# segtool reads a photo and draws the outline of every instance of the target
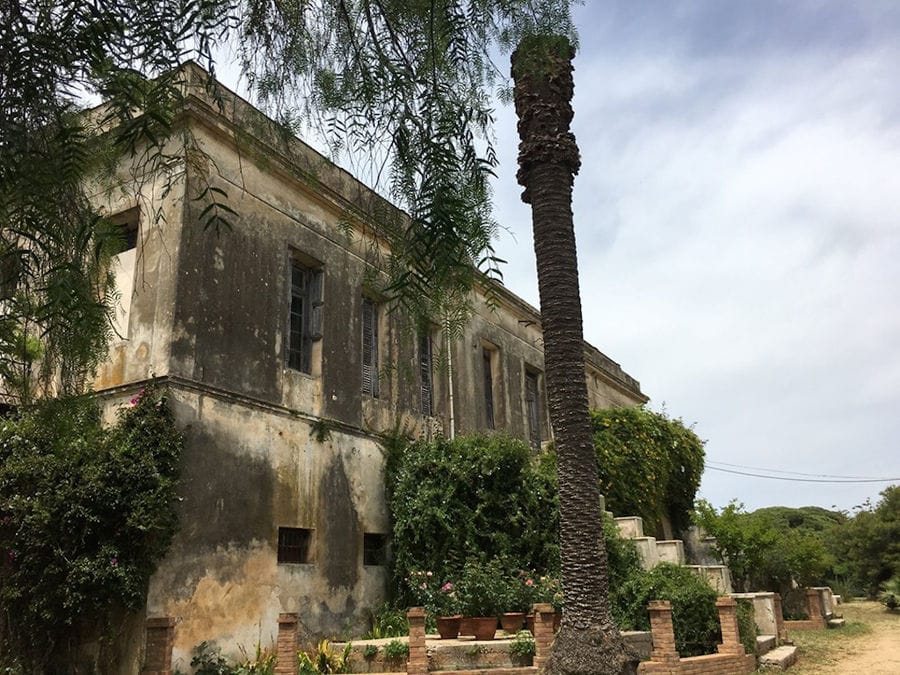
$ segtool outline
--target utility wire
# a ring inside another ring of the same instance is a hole
[[[786,474],[800,476],[822,478],[855,479],[862,480],[888,480],[872,476],[856,476],[823,474],[816,474],[768,468],[762,467],[750,466],[710,460],[706,464],[716,465],[754,471],[761,471],[769,473]]]
[[[707,466],[706,468],[717,471],[746,476],[786,481],[813,483],[865,483],[888,482],[900,482],[900,478],[862,479],[828,479],[806,478],[794,478],[782,476],[774,476],[722,468],[711,466]]]

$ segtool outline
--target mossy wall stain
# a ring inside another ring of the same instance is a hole
[[[344,464],[340,456],[334,456],[324,473],[319,492],[319,535],[317,544],[324,575],[331,589],[345,588],[350,589],[356,586],[359,577],[360,549],[362,538],[360,519],[355,506],[350,482],[345,471]]]

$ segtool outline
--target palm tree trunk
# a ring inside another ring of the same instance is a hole
[[[574,52],[567,40],[557,37],[533,37],[522,41],[512,57],[515,102],[520,140],[518,182],[525,188],[521,198],[531,205],[540,299],[550,417],[557,445],[560,506],[560,554],[565,607],[562,624],[546,672],[615,674],[636,672],[636,662],[625,645],[610,613],[606,550],[603,541],[597,471],[589,418],[576,249],[571,205],[573,181],[580,164],[579,151],[569,127],[573,114],[571,102],[573,92],[572,63]]]

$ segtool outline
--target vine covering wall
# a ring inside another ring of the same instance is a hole
[[[618,515],[637,515],[643,518],[646,532],[651,533],[668,520],[675,536],[690,525],[694,500],[704,468],[704,442],[680,420],[640,407],[600,410],[591,412],[601,491],[606,499],[607,508]]]
[[[114,630],[117,613],[138,609],[144,604],[148,579],[168,547],[176,528],[175,493],[182,439],[163,395],[147,392],[134,398],[111,428],[103,428],[97,404],[86,398],[46,401],[0,425],[0,665],[27,673],[67,672],[80,644],[88,640],[103,642],[103,636]]]

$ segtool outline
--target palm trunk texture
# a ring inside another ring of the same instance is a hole
[[[560,555],[565,604],[561,629],[557,636],[545,672],[613,674],[636,673],[637,659],[628,651],[610,612],[606,549],[603,541],[598,481],[589,416],[583,345],[582,318],[572,208],[572,184],[580,165],[579,150],[569,127],[573,114],[571,103],[573,93],[572,62],[574,52],[567,40],[557,37],[534,37],[522,41],[512,57],[514,96],[520,141],[518,181],[524,188],[522,200],[531,205],[543,332],[549,410],[557,447],[560,508]]]

